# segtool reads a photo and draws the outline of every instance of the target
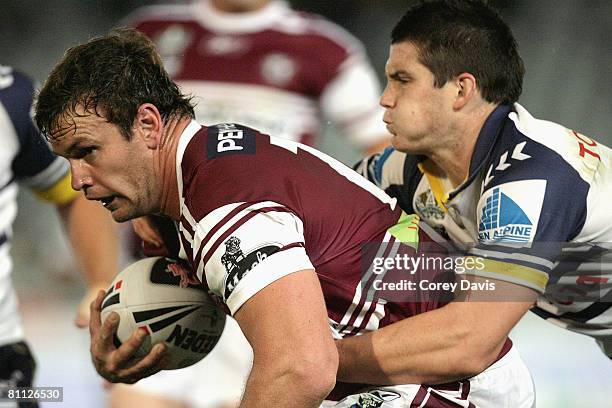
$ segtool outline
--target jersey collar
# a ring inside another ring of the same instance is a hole
[[[492,112],[486,120],[479,134],[470,163],[469,175],[465,182],[449,194],[449,199],[451,199],[474,182],[476,178],[487,161],[495,144],[503,130],[505,121],[512,109],[512,105],[500,105]]]
[[[219,11],[212,6],[209,1],[195,2],[194,7],[195,13],[202,25],[214,31],[227,34],[239,34],[256,32],[273,26],[279,22],[282,18],[290,9],[285,1],[278,0],[274,0],[263,8],[253,12],[237,13],[230,13]]]

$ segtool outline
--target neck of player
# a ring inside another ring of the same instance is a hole
[[[181,136],[184,130],[191,122],[191,118],[171,118],[166,122],[158,150],[157,173],[162,183],[161,190],[161,213],[177,221],[180,219],[180,208],[178,186],[176,168],[176,157],[178,144]]]
[[[488,116],[492,113],[496,106],[492,104],[483,104],[474,109],[466,109],[462,112],[457,114],[463,116],[454,122],[448,130],[450,137],[445,138],[446,142],[444,148],[437,149],[427,155],[448,177],[453,187],[455,188],[461,185],[469,176],[469,171],[472,158],[480,132]]]

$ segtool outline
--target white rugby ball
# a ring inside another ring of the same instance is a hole
[[[175,369],[187,367],[199,361],[209,353],[217,343],[222,333],[225,324],[226,314],[216,306],[203,287],[190,285],[185,287],[180,286],[181,277],[173,273],[170,267],[175,261],[162,257],[152,257],[137,261],[119,273],[105,294],[101,310],[101,317],[103,322],[112,311],[118,313],[120,320],[114,341],[116,348],[129,339],[136,329],[145,330],[149,335],[133,357],[137,359],[147,355],[155,343],[165,342],[167,346],[167,369]]]

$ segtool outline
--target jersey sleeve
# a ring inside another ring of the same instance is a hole
[[[586,220],[589,183],[574,169],[566,164],[561,156],[546,150],[542,145],[521,141],[492,163],[497,172],[489,171],[484,180],[483,191],[477,205],[478,242],[470,254],[483,258],[485,267],[474,274],[502,280],[528,287],[543,293],[559,258],[564,248],[580,231]]]
[[[75,198],[78,193],[71,188],[68,162],[54,154],[47,143],[34,124],[31,114],[34,91],[34,86],[30,79],[8,67],[0,67],[0,102],[6,113],[10,122],[9,131],[14,132],[19,146],[12,164],[12,169],[16,178],[35,192],[39,198],[58,204],[64,204]]]
[[[194,231],[194,266],[201,282],[205,281],[212,292],[223,300],[233,315],[246,301],[268,285],[281,278],[295,272],[314,268],[307,255],[305,249],[302,221],[286,207],[277,203],[268,201],[256,203],[239,203],[226,205],[213,211],[198,222]]]
[[[423,176],[419,168],[420,156],[410,155],[396,150],[392,147],[387,147],[382,152],[366,157],[354,165],[353,169],[358,173],[383,190],[392,197],[397,199],[399,205],[405,212],[410,214],[416,212],[413,206],[413,198],[417,188]]]

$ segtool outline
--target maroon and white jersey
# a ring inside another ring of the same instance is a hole
[[[273,1],[261,10],[245,13],[224,13],[216,10],[206,0],[187,5],[155,6],[140,9],[126,20],[128,24],[137,28],[154,40],[167,70],[184,92],[195,96],[197,120],[202,123],[242,123],[274,136],[310,144],[324,122],[329,121],[357,146],[366,147],[381,142],[387,134],[382,119],[382,109],[378,105],[380,86],[363,48],[357,39],[336,25],[315,15],[293,11],[283,1]]]
[[[315,269],[321,283],[332,328],[337,336],[353,335],[378,328],[409,316],[439,307],[439,303],[431,299],[420,302],[398,303],[391,300],[367,297],[361,282],[369,266],[364,266],[364,244],[372,243],[377,256],[392,258],[399,249],[392,245],[396,237],[387,230],[396,225],[402,213],[392,198],[343,164],[308,146],[262,134],[243,125],[227,124],[204,127],[193,121],[182,134],[177,151],[177,176],[180,194],[181,216],[179,227],[183,256],[191,262],[192,269],[218,300],[233,314],[252,296],[271,283],[289,274],[306,269]],[[421,231],[418,237],[419,245],[431,239]],[[400,245],[406,250],[414,251],[409,245]],[[419,227],[407,225],[417,231]]]

